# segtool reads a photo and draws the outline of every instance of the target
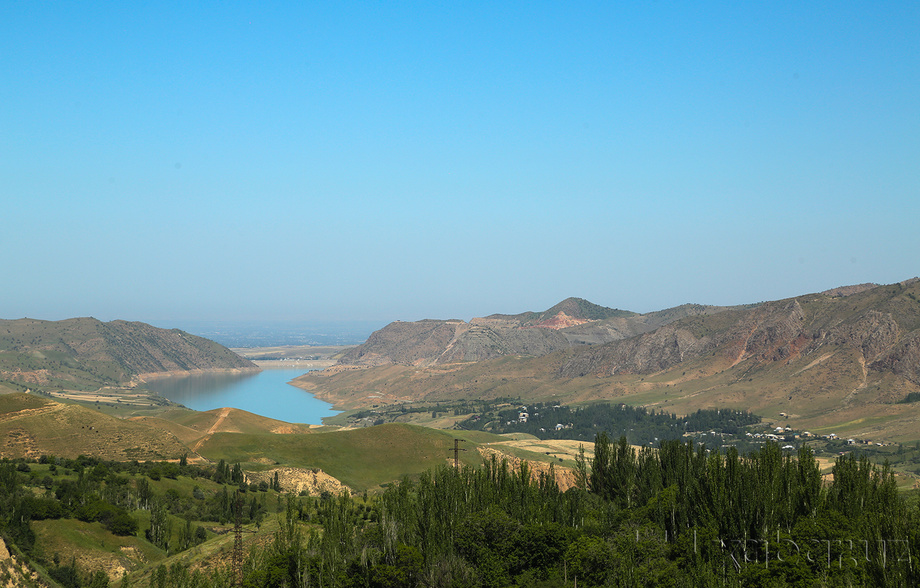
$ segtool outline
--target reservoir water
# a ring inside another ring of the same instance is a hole
[[[317,399],[311,394],[287,383],[310,370],[300,369],[266,369],[258,373],[242,374],[212,373],[159,379],[148,382],[147,386],[161,396],[194,410],[203,411],[226,407],[236,408],[271,418],[291,423],[322,424],[322,418],[337,415],[339,411],[332,410],[332,405]]]

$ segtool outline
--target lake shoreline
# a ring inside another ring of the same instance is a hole
[[[336,360],[318,360],[296,359],[286,358],[282,359],[251,360],[262,369],[304,369],[307,371],[316,371],[325,369],[337,364]]]
[[[302,367],[281,366],[244,373],[206,373],[191,375],[182,374],[174,378],[154,379],[148,386],[150,390],[168,401],[198,412],[203,412],[223,408],[233,408],[285,423],[323,426],[326,418],[337,416],[341,411],[333,405],[296,386],[291,382],[309,371]]]
[[[160,379],[175,377],[195,376],[209,374],[236,374],[257,373],[264,369],[256,364],[256,367],[238,368],[216,368],[185,370],[177,370],[139,374],[133,378],[136,382],[141,384]]]

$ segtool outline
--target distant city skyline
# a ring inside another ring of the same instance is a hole
[[[2,189],[0,318],[59,319],[83,315],[163,324],[196,321],[368,321],[460,318],[543,310],[572,295],[611,307],[645,313],[686,303],[730,305],[772,300],[863,282],[892,283],[919,275],[920,229],[920,5],[915,2],[734,4],[705,2],[677,6],[591,2],[434,5],[430,3],[120,4],[89,2],[72,4],[6,2],[0,8],[5,30],[0,40],[0,174]]]

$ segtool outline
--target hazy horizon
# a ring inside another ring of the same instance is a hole
[[[646,313],[687,303],[732,305],[779,299],[861,282],[895,283],[918,275],[920,190],[920,6],[916,2],[752,5],[705,2],[675,6],[594,2],[438,5],[429,3],[209,4],[166,2],[145,6],[91,2],[75,4],[5,3],[0,8],[6,32],[0,40],[0,170],[4,200],[4,279],[0,317],[53,320],[81,316],[165,324],[197,321],[332,322],[462,318],[545,309],[572,295],[614,308]]]

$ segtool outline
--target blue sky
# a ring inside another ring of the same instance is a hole
[[[381,320],[467,317],[545,309],[569,295],[640,312],[686,303],[735,304],[775,299],[861,282],[889,283],[920,275],[920,3],[808,3],[474,2],[186,3],[0,3],[0,186],[2,201],[0,318],[93,316],[163,323],[187,320]]]

